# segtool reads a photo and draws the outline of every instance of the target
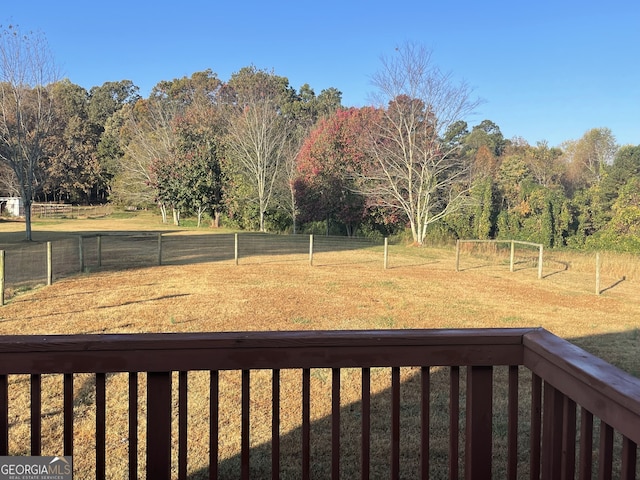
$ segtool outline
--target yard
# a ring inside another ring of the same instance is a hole
[[[460,272],[455,272],[454,248],[421,248],[392,245],[388,269],[383,268],[380,248],[317,254],[311,267],[305,255],[252,256],[235,265],[233,261],[115,270],[97,270],[58,280],[53,285],[22,292],[0,309],[0,334],[41,334],[244,331],[520,327],[541,327],[640,377],[640,305],[636,299],[640,280],[635,259],[604,257],[603,295],[594,296],[590,257],[568,252],[550,252],[545,263],[545,277],[538,281],[536,267],[523,261],[513,274],[505,264],[490,255],[463,253]],[[126,231],[162,229],[161,225],[135,217],[118,220],[79,220],[33,224],[37,242],[82,231]],[[92,390],[90,379],[77,378],[77,415],[80,420],[76,435],[89,439],[78,453],[78,469],[91,460]],[[11,446],[14,454],[28,454],[28,419],[24,417],[29,395],[18,388],[13,395]],[[50,413],[43,422],[43,450],[56,452],[61,423],[55,414],[61,392],[55,388],[49,390]],[[125,379],[115,374],[107,384],[112,396],[108,406],[109,418],[126,415]],[[233,414],[240,378],[229,373],[222,380],[228,395],[220,410],[228,413],[222,421],[234,431],[239,418]],[[269,388],[260,388],[268,382],[259,373],[251,379],[256,419],[267,414]],[[343,404],[357,405],[359,373],[350,371],[343,380]],[[126,446],[126,434],[121,431],[123,421],[114,420],[110,431],[113,457],[122,457]],[[282,430],[291,433],[299,427],[299,406],[294,399],[292,405],[283,405]],[[315,394],[312,414],[320,430],[330,409],[326,393]],[[238,452],[237,438],[221,438],[220,458],[232,468]],[[193,435],[197,438],[200,424],[205,423],[206,409],[196,398],[190,411]],[[0,223],[0,243],[17,240],[22,225]],[[285,373],[282,398],[294,398],[300,380]],[[388,387],[388,374],[381,371],[372,376],[372,391],[383,394]],[[326,371],[313,372],[312,391],[323,392],[330,380]],[[193,450],[193,479],[206,467],[206,452]],[[252,445],[259,446],[268,440],[267,425],[252,433]],[[414,371],[402,369],[406,395],[410,396]],[[196,392],[201,386],[196,374],[189,387]],[[117,461],[108,477],[119,476]],[[185,229],[179,233],[187,235],[195,232]]]

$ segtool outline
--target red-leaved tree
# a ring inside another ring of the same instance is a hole
[[[371,129],[370,125],[380,113],[371,107],[343,109],[338,110],[331,116],[320,121],[304,143],[297,158],[299,176],[295,183],[296,200],[299,210],[299,218],[302,222],[327,221],[327,229],[331,221],[336,221],[345,226],[348,235],[352,235],[364,217],[367,209],[367,199],[359,193],[354,182],[354,173],[366,169],[366,164],[371,161],[368,151],[368,133]]]

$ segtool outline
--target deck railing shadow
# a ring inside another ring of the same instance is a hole
[[[393,370],[388,368],[380,368],[368,373],[375,377],[383,377],[390,386],[372,395],[368,409],[359,401],[343,405],[339,412],[339,457],[332,457],[332,449],[335,444],[333,413],[309,423],[308,433],[300,426],[280,436],[277,459],[271,441],[250,448],[248,479],[273,479],[273,465],[277,462],[277,479],[334,478],[334,470],[343,479],[369,478],[374,479],[392,478],[421,479],[461,478],[464,474],[466,397],[466,369],[457,367],[431,367],[428,374],[429,404],[428,420],[423,419],[423,378],[426,373],[422,368],[401,368],[400,403],[395,421],[391,414],[394,410]],[[497,367],[494,371],[493,433],[492,460],[494,478],[507,478],[507,429],[508,367]],[[242,478],[242,459],[240,454],[220,461],[216,467],[217,478]],[[525,447],[529,439],[529,402],[519,405],[518,444]],[[521,479],[529,475],[529,460],[525,450],[519,452],[516,471]],[[370,417],[367,456],[363,455],[363,415],[368,410]],[[302,446],[305,435],[309,435],[309,471],[304,473],[302,462]],[[521,395],[529,390],[531,377],[520,368],[519,391]],[[362,383],[362,373],[350,371],[341,377],[341,382]],[[201,480],[210,478],[211,468],[205,468],[189,475],[188,480]],[[422,425],[429,425],[428,445],[422,445]],[[326,388],[331,391],[332,373],[327,371]],[[428,451],[428,462],[423,465],[422,455]],[[393,433],[396,429],[397,441],[395,446]]]

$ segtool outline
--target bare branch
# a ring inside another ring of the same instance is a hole
[[[52,84],[58,80],[58,72],[44,36],[38,33],[30,32],[26,34],[21,33],[17,27],[11,25],[0,31],[0,159],[14,171],[25,208],[26,238],[31,241],[31,204],[37,189],[42,183],[38,177],[42,172],[37,171],[45,159],[45,141],[51,130],[54,119],[53,100],[49,90]]]
[[[375,99],[383,112],[382,119],[371,132],[371,151],[375,166],[360,175],[361,192],[373,197],[380,205],[401,211],[408,219],[415,243],[422,244],[426,235],[426,227],[458,209],[468,190],[464,182],[468,168],[457,154],[457,150],[446,146],[441,140],[450,126],[473,112],[480,102],[470,98],[471,91],[465,83],[454,84],[451,74],[445,74],[431,62],[431,52],[422,47],[407,43],[404,47],[396,49],[396,56],[382,59],[382,68],[373,78],[373,83],[378,89]]]

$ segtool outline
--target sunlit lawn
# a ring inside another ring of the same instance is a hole
[[[536,252],[519,252],[515,272],[509,273],[508,253],[478,250],[461,252],[461,271],[456,273],[453,247],[415,249],[404,245],[391,245],[388,270],[383,269],[382,248],[317,254],[311,267],[305,255],[245,258],[237,266],[231,261],[130,269],[122,271],[99,270],[62,279],[49,286],[23,292],[0,309],[0,334],[42,334],[259,330],[365,329],[516,327],[543,327],[574,342],[637,376],[640,372],[640,307],[637,301],[640,261],[630,256],[603,254],[602,295],[594,295],[594,255],[560,251],[546,252],[543,280],[537,280]],[[122,478],[127,467],[127,376],[118,373],[108,379],[108,478]],[[220,463],[228,479],[237,477],[239,442],[239,373],[226,371],[221,376],[221,404]],[[283,478],[295,478],[299,470],[300,402],[300,372],[286,371],[282,379]],[[269,467],[270,409],[270,374],[256,371],[252,377],[252,434],[254,478],[264,478]],[[193,373],[190,378],[190,470],[196,479],[208,464],[208,379],[205,373]],[[83,231],[129,231],[170,229],[148,214],[115,219],[54,221],[34,224],[34,239],[41,241]],[[92,470],[94,418],[92,377],[76,376],[76,447],[75,456],[77,478],[85,478]],[[319,369],[312,373],[313,452],[317,477],[327,477],[331,374]],[[347,370],[342,379],[344,478],[357,477],[360,371]],[[388,439],[389,370],[379,368],[372,377],[375,440],[372,444],[375,478],[387,478]],[[403,368],[403,470],[408,478],[415,478],[418,429],[416,371]],[[446,465],[448,372],[434,367],[432,401],[434,446],[432,463],[435,469]],[[16,377],[11,388],[11,454],[29,454],[28,381]],[[43,426],[43,454],[61,453],[61,379],[47,376]],[[0,244],[15,241],[23,225],[0,223]],[[502,385],[496,387],[496,430],[504,423]],[[522,396],[523,418],[527,419],[526,393]],[[144,444],[144,422],[140,423],[139,440]],[[145,382],[142,378],[139,398],[144,399]],[[195,229],[181,228],[181,234],[195,233]],[[526,421],[521,440],[526,443]],[[523,388],[526,392],[527,375],[523,375]],[[202,228],[196,233],[213,232]]]

